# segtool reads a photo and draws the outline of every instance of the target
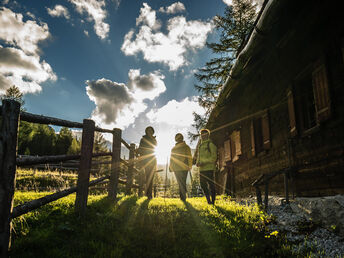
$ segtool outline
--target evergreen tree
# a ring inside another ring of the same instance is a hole
[[[217,31],[219,31],[219,42],[207,43],[207,47],[216,55],[210,61],[206,62],[205,66],[199,69],[195,76],[199,83],[194,86],[200,94],[198,100],[199,104],[206,110],[204,117],[194,112],[194,122],[193,126],[198,131],[205,126],[211,112],[215,105],[217,97],[222,89],[224,83],[228,76],[234,62],[237,54],[241,45],[249,34],[253,26],[256,16],[256,5],[250,0],[233,0],[233,4],[225,8],[224,16],[216,15],[213,20]],[[193,140],[197,139],[198,134],[189,133],[189,137]]]
[[[14,100],[20,103],[21,107],[21,110],[24,110],[23,105],[24,107],[25,101],[23,99],[23,94],[17,86],[14,85],[9,88],[8,88],[3,96],[1,96],[1,100],[8,99]]]
[[[73,139],[72,133],[70,129],[66,127],[62,127],[59,133],[56,138],[55,153],[55,154],[59,155],[66,154],[68,151],[72,143]]]

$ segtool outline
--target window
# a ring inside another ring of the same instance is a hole
[[[294,91],[290,90],[288,93],[288,106],[291,136],[295,136],[297,133],[297,127],[301,132],[305,132],[308,130],[313,128],[330,117],[331,113],[331,106],[328,82],[326,67],[322,59],[320,60],[312,66],[308,67],[296,81],[294,85]]]
[[[269,115],[268,111],[265,111],[263,115],[252,120],[250,129],[251,135],[251,150],[252,156],[254,156],[264,150],[267,150],[271,148],[270,130],[270,126]]]
[[[224,151],[224,147],[222,147],[220,148],[219,149],[218,153],[219,157],[218,161],[219,167],[220,169],[226,165],[226,162],[224,157],[225,153]]]
[[[231,148],[230,139],[229,139],[225,141],[224,144],[224,160],[225,162],[230,161],[231,161]]]
[[[231,135],[230,136],[230,140],[231,146],[230,146],[232,157],[232,161],[234,162],[240,158],[238,157],[242,154],[241,150],[241,146],[240,131],[233,131]]]

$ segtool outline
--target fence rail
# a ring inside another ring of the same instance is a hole
[[[108,182],[108,197],[114,200],[116,199],[119,183],[126,185],[126,194],[130,194],[132,188],[142,189],[142,185],[138,185],[133,182],[133,173],[138,171],[134,166],[134,160],[136,156],[135,144],[128,144],[121,136],[121,130],[116,128],[112,130],[96,127],[94,121],[85,118],[82,123],[76,122],[20,111],[20,104],[13,100],[8,100],[4,99],[0,108],[1,123],[0,140],[0,191],[2,194],[0,196],[0,257],[7,257],[10,244],[11,219],[17,217],[51,202],[64,197],[72,193],[76,192],[75,210],[81,217],[86,211],[89,187],[101,183]],[[77,160],[74,165],[78,167],[78,177],[76,186],[46,196],[20,205],[12,209],[15,183],[16,166],[25,166],[67,161],[71,161]],[[17,156],[17,139],[19,122],[20,120],[33,123],[47,124],[82,129],[82,142],[80,155],[66,155],[44,156],[35,157],[33,156]],[[111,133],[113,136],[113,141],[112,152],[102,153],[93,153],[94,132]],[[111,165],[110,174],[94,180],[90,182],[90,173],[92,165],[98,165],[104,164]],[[129,160],[127,161],[120,158],[121,152],[121,143],[129,150]],[[127,167],[127,172],[126,180],[119,178],[122,163]],[[94,157],[111,156],[111,161],[91,161]]]

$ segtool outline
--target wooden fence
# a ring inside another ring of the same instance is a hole
[[[0,109],[1,120],[0,143],[0,257],[7,257],[10,246],[11,224],[12,219],[42,206],[46,204],[64,197],[76,191],[75,212],[81,216],[85,214],[87,205],[88,193],[89,187],[101,183],[108,180],[108,197],[115,201],[119,183],[126,185],[126,194],[130,194],[132,188],[144,188],[133,183],[133,175],[135,171],[135,144],[128,144],[121,138],[122,130],[115,128],[112,130],[96,127],[94,121],[89,119],[84,119],[83,123],[73,122],[56,118],[38,115],[20,111],[20,104],[13,100],[3,100]],[[80,160],[79,164],[77,184],[76,186],[23,204],[13,208],[13,197],[15,189],[16,166],[43,164],[57,162],[70,161],[73,160]],[[32,157],[34,156],[17,157],[17,144],[18,126],[20,120],[28,122],[82,129],[82,142],[80,155],[66,155],[46,156]],[[90,174],[93,157],[111,156],[111,167],[109,175],[90,181]],[[104,153],[93,153],[93,144],[95,131],[113,134],[113,139],[112,152]],[[129,161],[121,160],[121,143],[129,149]],[[127,180],[119,179],[120,166],[122,162],[127,168]]]

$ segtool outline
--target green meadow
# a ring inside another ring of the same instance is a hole
[[[26,214],[13,220],[12,246],[10,253],[10,257],[262,257],[291,256],[290,249],[276,231],[269,235],[265,230],[265,226],[271,219],[256,206],[247,206],[238,204],[226,197],[219,197],[216,206],[207,205],[205,198],[189,198],[184,202],[174,198],[157,198],[150,200],[144,197],[140,198],[136,196],[120,196],[117,202],[110,202],[105,195],[89,195],[87,214],[82,218],[77,217],[73,211],[75,195],[70,195],[32,212]],[[14,201],[14,206],[43,196],[49,193],[22,192],[16,191]]]

